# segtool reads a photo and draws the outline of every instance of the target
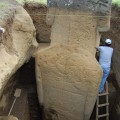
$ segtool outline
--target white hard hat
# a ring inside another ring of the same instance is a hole
[[[110,44],[113,42],[109,39],[107,39],[106,38],[105,43]]]

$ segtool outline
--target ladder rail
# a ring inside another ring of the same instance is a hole
[[[106,113],[109,114],[109,110],[109,106],[106,106]],[[106,82],[106,90],[108,93],[108,82]],[[108,94],[106,97],[106,101],[108,104],[109,101]],[[109,115],[108,115],[106,119],[107,120],[109,120]]]
[[[96,106],[96,120],[99,120],[99,118],[106,117],[106,120],[109,120],[109,99],[108,94],[109,96],[108,89],[108,82],[106,81],[104,90],[106,91],[103,93],[99,93],[97,97]],[[106,113],[99,115],[99,109],[103,107],[106,107]],[[103,103],[101,105],[99,99],[101,98],[98,98],[102,96],[105,96],[106,103]]]
[[[97,96],[96,109],[96,120],[98,120],[99,108],[98,110],[99,101],[99,97]]]

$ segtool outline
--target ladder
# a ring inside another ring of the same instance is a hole
[[[108,100],[108,95],[109,93],[108,93],[108,82],[106,81],[105,88],[104,88],[104,92],[98,94],[98,96],[97,96],[97,102],[96,102],[96,120],[100,120],[101,119],[101,120],[109,120],[109,100]],[[104,108],[107,108],[105,109],[105,113],[100,113],[100,109],[102,109],[104,107]],[[100,98],[104,97],[105,100],[103,101],[102,102],[100,101]],[[101,102],[101,103],[100,102]],[[104,119],[103,119],[104,118]],[[106,119],[105,119],[106,118]]]

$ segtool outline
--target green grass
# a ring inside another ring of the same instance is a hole
[[[112,3],[117,4],[120,8],[120,0],[112,0]]]
[[[4,8],[8,7],[8,4],[4,3],[0,3],[0,8]]]

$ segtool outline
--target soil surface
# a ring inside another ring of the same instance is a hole
[[[107,32],[102,33],[102,37],[101,41],[104,42],[106,38],[108,38],[112,40],[112,46],[114,49],[114,51],[115,55],[113,55],[113,59],[112,62],[116,62],[115,61],[114,59],[117,57],[116,54],[117,56],[116,52],[119,53],[120,52],[119,48],[120,42],[119,38],[120,40],[120,34],[119,36],[120,30],[120,24],[119,26],[120,22],[120,8],[117,7],[119,6],[113,5],[112,8],[112,14],[111,12],[112,16],[111,17],[110,30]],[[113,70],[111,74],[111,76],[109,76],[109,81],[114,83],[113,84],[115,87],[117,91],[119,89],[119,87],[116,82],[117,82],[115,79],[115,71]]]
[[[108,38],[112,39],[113,44],[112,44],[115,49],[115,41],[119,41],[120,35],[119,37],[120,28],[120,24],[119,26],[120,22],[120,8],[119,8],[115,5],[113,6],[112,7],[112,14],[111,12],[112,15],[111,16],[110,29],[108,32],[102,33],[102,38],[103,42],[106,38]]]
[[[40,4],[28,3],[26,3],[24,7],[27,11],[31,17],[35,26],[36,30],[36,34],[37,42],[39,43],[43,42],[41,43],[45,43],[48,42],[49,44],[50,40],[51,26],[47,25],[46,22],[47,7],[48,6],[44,6]]]
[[[27,115],[25,111],[24,118],[28,118],[24,120],[42,120],[42,109],[39,104],[38,99],[36,84],[35,71],[35,59],[33,58],[31,58],[29,62],[25,64],[18,70],[19,74],[19,79],[17,84],[17,88],[23,89],[22,90],[25,95],[26,92],[27,96],[26,100],[28,104],[27,103],[28,110]],[[18,113],[18,115],[19,119],[20,117]],[[19,103],[18,107],[20,105]],[[21,100],[22,102],[22,97]],[[18,112],[20,113],[21,111]]]

